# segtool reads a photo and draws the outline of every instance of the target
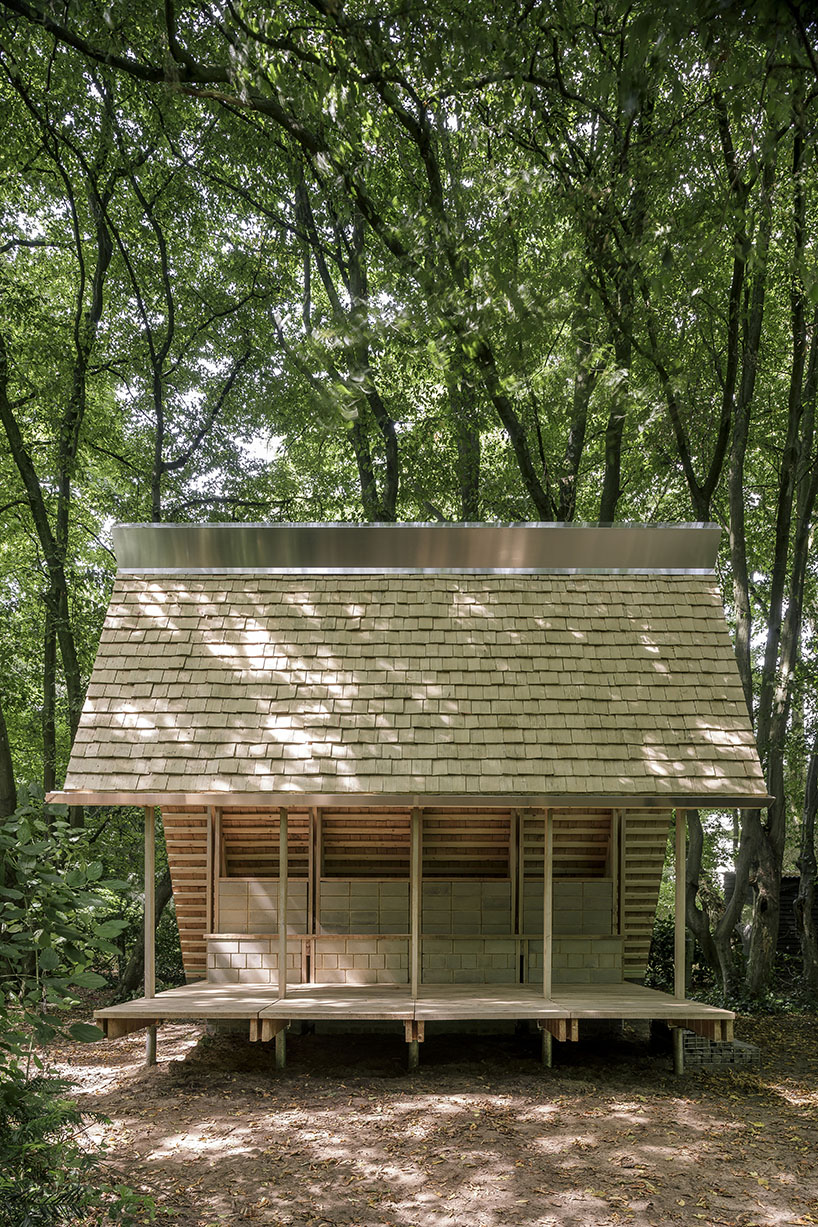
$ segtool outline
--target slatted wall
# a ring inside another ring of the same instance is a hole
[[[553,870],[555,878],[592,878],[611,876],[611,811],[606,809],[566,810],[554,809],[551,813],[553,824]],[[542,813],[530,815],[524,814],[521,820],[521,854],[524,877],[542,881],[543,868],[544,824]]]
[[[320,810],[319,874],[326,879],[407,879],[409,875],[410,809],[360,808]],[[423,880],[508,879],[513,872],[511,853],[513,817],[509,811],[476,809],[446,810],[430,808],[423,812]],[[618,914],[624,944],[624,976],[640,979],[646,967],[670,821],[669,810],[623,812],[619,848],[622,875]],[[207,913],[207,810],[202,807],[163,808],[163,819],[186,976],[193,978],[205,974]],[[612,836],[612,811],[600,809],[574,810],[552,810],[555,879],[594,879],[614,876],[616,841]],[[220,816],[223,849],[221,875],[233,878],[279,878],[278,810],[259,807],[223,810]],[[522,813],[519,826],[521,880],[542,881],[543,851],[543,816]],[[289,875],[300,880],[309,877],[311,828],[308,809],[288,811]]]
[[[253,808],[228,808],[221,812],[221,827],[225,877],[242,877],[278,878],[280,872],[279,843],[279,810],[259,807]],[[288,875],[297,878],[307,878],[309,871],[310,839],[310,815],[306,808],[298,809],[288,809]]]
[[[207,926],[207,810],[202,807],[162,807],[162,818],[185,973],[188,980],[206,976],[206,950],[205,933]]]
[[[632,979],[642,979],[646,969],[671,820],[671,812],[667,810],[637,810],[624,812],[622,818],[621,851],[622,874],[620,900],[620,925],[625,939],[624,950],[624,977]]]
[[[423,808],[423,879],[470,877],[484,879],[508,878],[510,859],[511,814],[507,811],[482,808],[451,810]]]
[[[382,808],[322,808],[320,812],[321,848],[321,876],[335,878],[408,878],[410,853],[410,810],[403,808],[386,809]]]

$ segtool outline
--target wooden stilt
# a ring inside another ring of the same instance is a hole
[[[155,809],[149,805],[145,810],[144,859],[144,893],[145,897],[144,918],[144,992],[146,998],[154,998],[156,993],[155,976]],[[155,1024],[148,1028],[146,1038],[145,1065],[155,1065],[157,1057],[157,1033]]]
[[[547,1029],[541,1029],[542,1045],[542,1063],[544,1067],[551,1068],[553,1063],[553,1036]]]
[[[286,1027],[282,1027],[275,1036],[275,1059],[276,1069],[284,1071],[286,1064]]]
[[[425,1022],[417,1020],[405,1020],[405,1036],[408,1047],[408,1067],[411,1072],[419,1068],[419,1046],[425,1039]]]
[[[673,1065],[675,1074],[680,1075],[684,1074],[684,1038],[682,1029],[678,1027],[672,1028],[673,1048]]]
[[[278,908],[279,941],[278,962],[278,994],[283,998],[287,996],[287,954],[288,918],[287,914],[288,894],[288,810],[284,807],[280,807],[280,841],[279,856],[280,860]],[[277,1047],[277,1064],[278,1062],[278,1046]],[[275,1038],[278,1045],[278,1037]]]

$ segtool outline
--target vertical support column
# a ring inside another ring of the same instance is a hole
[[[553,828],[550,809],[543,813],[544,823],[543,871],[543,997],[550,999],[552,991],[553,911]]]
[[[284,807],[280,807],[279,853],[280,863],[278,905],[279,947],[278,952],[278,986],[279,996],[283,998],[287,996],[287,952],[288,918],[287,914],[288,894],[288,810]],[[279,1034],[283,1036],[283,1030]]]
[[[542,1043],[541,1057],[542,1065],[546,1068],[552,1068],[553,1064],[553,1034],[545,1028],[541,1028],[541,1045]]]
[[[610,875],[612,880],[612,903],[611,930],[612,934],[617,935],[619,931],[620,862],[619,842],[620,838],[620,810],[613,809],[611,813],[611,826],[609,866]]]
[[[684,1000],[686,993],[685,925],[686,915],[686,813],[684,809],[677,808],[675,816],[675,856],[674,861],[675,883],[674,967],[674,995],[677,1000]],[[676,1026],[673,1030],[673,1052],[674,1072],[680,1076],[684,1071],[684,1041],[683,1030]]]
[[[207,847],[206,870],[206,914],[205,927],[207,933],[212,933],[214,929],[214,832],[215,823],[214,814],[214,807],[208,807],[207,814]]]
[[[684,1000],[686,995],[685,972],[685,931],[686,909],[685,899],[686,877],[686,810],[676,808],[675,846],[675,915],[674,938],[674,996],[679,1000]]]
[[[153,806],[145,806],[144,856],[144,993],[146,998],[155,998],[155,811]],[[156,1065],[156,1041],[157,1033],[155,1024],[148,1028],[146,1039],[146,1065]]]
[[[214,932],[220,932],[220,893],[219,886],[220,878],[226,875],[225,871],[222,834],[222,812],[220,808],[214,807],[214,841],[213,864],[214,885],[213,904],[213,915],[212,920]]]
[[[418,807],[411,810],[410,855],[410,941],[409,956],[411,997],[418,998],[421,977],[422,860],[422,812]]]

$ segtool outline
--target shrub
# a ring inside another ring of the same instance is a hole
[[[92,1212],[98,1221],[132,1222],[131,1207],[153,1216],[150,1204],[124,1189],[114,1189],[99,1180],[99,1155],[84,1145],[84,1114],[68,1096],[71,1082],[46,1074],[40,1048],[59,1035],[83,1041],[102,1038],[102,1031],[86,1023],[65,1021],[67,1012],[79,1004],[75,990],[102,987],[106,981],[92,969],[95,961],[117,951],[110,940],[120,932],[123,921],[106,918],[107,907],[100,890],[112,891],[125,884],[102,880],[102,863],[72,857],[83,836],[70,828],[63,813],[46,810],[38,794],[29,791],[16,812],[0,824],[0,1227],[40,1227],[85,1221]]]

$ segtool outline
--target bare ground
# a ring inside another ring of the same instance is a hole
[[[540,1067],[536,1036],[429,1036],[421,1049],[421,1070],[411,1076],[405,1070],[406,1048],[401,1035],[295,1036],[289,1039],[287,1072],[276,1073],[271,1048],[233,1037],[209,1037],[196,1025],[166,1025],[159,1032],[159,1065],[145,1069],[143,1032],[109,1044],[62,1046],[55,1054],[58,1066],[76,1080],[81,1104],[110,1118],[92,1132],[109,1145],[108,1175],[154,1197],[158,1221],[196,1227],[252,1221],[262,1227],[487,1227],[568,1224],[677,1224],[786,1225],[818,1223],[818,1017],[805,1016],[742,1020],[738,1035],[763,1047],[761,1070],[691,1072],[674,1078],[668,1054],[652,1052],[645,1031],[555,1047],[555,1068]]]

